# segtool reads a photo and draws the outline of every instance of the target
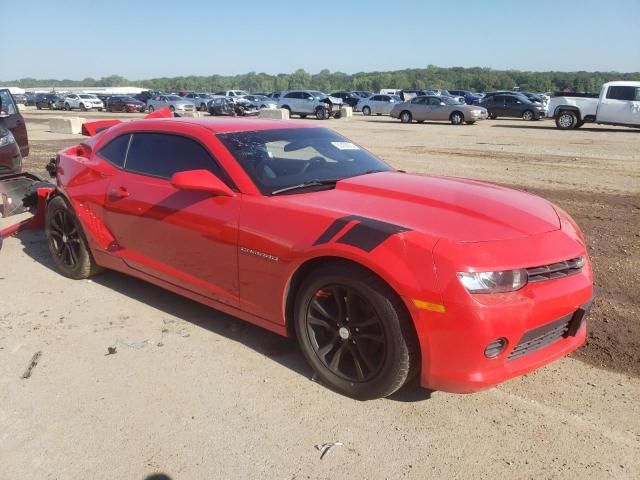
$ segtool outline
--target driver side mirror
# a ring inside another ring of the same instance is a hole
[[[199,170],[192,170],[175,173],[170,180],[171,185],[180,190],[186,190],[206,192],[210,193],[215,196],[223,196],[232,197],[236,195],[231,189],[216,176],[208,170],[201,169]]]

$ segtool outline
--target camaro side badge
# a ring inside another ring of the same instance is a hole
[[[410,231],[410,229],[405,227],[381,221],[355,215],[351,215],[336,219],[318,238],[313,244],[316,245],[327,243],[341,231],[350,223],[354,224],[335,242],[346,244],[370,252],[391,236],[403,232]]]
[[[275,256],[262,252],[248,248],[244,247],[240,247],[241,252],[259,257],[272,261],[276,262],[280,259],[276,256]]]

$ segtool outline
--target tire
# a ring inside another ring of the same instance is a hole
[[[148,108],[149,113],[153,113],[155,110],[153,106],[151,104]]]
[[[305,114],[300,114],[300,118],[302,119],[306,119],[307,117],[307,115]]]
[[[362,114],[365,116],[370,116],[371,114],[371,110],[369,106],[364,106],[362,110]]]
[[[491,119],[497,119],[498,117],[490,111],[488,111],[488,118]]]
[[[530,121],[534,120],[535,116],[532,110],[525,110],[522,115],[522,119],[526,121]]]
[[[578,120],[576,113],[570,110],[563,110],[556,116],[555,120],[557,128],[563,130],[567,130],[577,128]]]
[[[207,107],[205,103],[202,103],[200,106],[200,111],[204,112],[207,111]]]
[[[79,108],[80,106],[80,110],[84,112],[85,110],[86,112],[86,108],[84,104],[82,103],[80,103]]]
[[[292,114],[291,108],[287,105],[285,105],[282,107],[281,108],[288,111],[289,113],[289,118],[291,118]]]
[[[71,109],[70,105],[67,103],[65,103],[65,110],[70,111]]]
[[[335,119],[338,119],[342,118],[342,114],[341,111],[339,111],[333,115],[334,120]]]
[[[315,111],[315,115],[318,120],[325,120],[329,118],[329,114],[326,108],[321,107],[317,107]]]
[[[406,111],[402,111],[399,116],[401,122],[404,123],[411,123],[412,119],[412,115],[411,112],[404,110]]]
[[[575,128],[577,129],[578,128],[582,127],[584,125],[584,121],[578,121],[576,124]]]
[[[172,113],[175,113],[175,107],[172,105],[171,106],[170,104],[169,109]]]
[[[464,122],[464,116],[461,112],[455,111],[453,112],[452,112],[449,118],[450,121],[452,125],[462,125]]]
[[[419,364],[419,354],[417,338],[409,315],[397,294],[377,276],[366,270],[350,264],[336,264],[325,266],[311,272],[303,282],[297,296],[294,319],[297,338],[303,354],[320,379],[331,388],[348,396],[362,400],[387,397],[403,386],[415,373]]]
[[[472,125],[476,123],[475,121],[466,121],[464,122],[468,125]]]
[[[267,108],[266,105],[260,105],[260,107],[258,108],[262,109],[266,109]]]
[[[102,110],[104,109],[99,107],[98,110],[100,112],[104,111]]]
[[[80,225],[74,212],[63,196],[57,196],[52,199],[47,206],[45,218],[45,233],[50,252],[58,271],[65,276],[74,279],[86,279],[100,272],[102,268],[96,265],[88,246]]]

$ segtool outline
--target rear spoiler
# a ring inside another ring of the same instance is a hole
[[[112,120],[100,120],[91,122],[87,122],[82,125],[82,135],[89,136],[94,136],[103,131],[115,125],[122,123],[121,120],[114,119]],[[157,118],[172,118],[174,115],[168,107],[165,107],[161,109],[145,115],[144,119]]]

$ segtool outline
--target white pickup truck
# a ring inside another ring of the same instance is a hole
[[[604,84],[598,98],[592,98],[581,96],[563,96],[551,97],[548,108],[547,116],[555,119],[556,125],[559,129],[567,130],[581,127],[585,123],[593,123],[633,127],[640,128],[640,82],[628,81],[617,81]]]

